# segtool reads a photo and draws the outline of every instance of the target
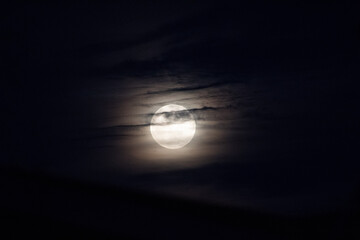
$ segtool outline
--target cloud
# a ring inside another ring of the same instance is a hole
[[[194,116],[197,120],[201,120],[199,118],[199,114],[209,111],[218,111],[220,110],[232,108],[232,106],[230,105],[228,106],[222,107],[218,107],[204,106],[200,108],[193,108],[185,110],[179,111],[175,111],[181,116],[188,112],[195,113],[195,116]],[[150,119],[154,114],[155,113],[149,113],[145,114],[141,114],[141,115],[146,117],[146,119]],[[157,114],[163,114],[172,113],[174,112],[162,112]],[[204,120],[204,118],[200,118],[203,120]]]
[[[186,87],[172,88],[164,90],[156,91],[149,91],[145,94],[159,94],[175,92],[192,91],[205,89],[215,87],[221,86],[227,84],[226,80],[221,82],[216,82],[204,85],[192,86]]]
[[[151,125],[150,120],[154,113],[147,113],[145,114],[140,114],[137,116],[141,116],[146,118],[147,119],[145,123],[141,124],[122,124],[104,127],[98,128],[103,130],[114,129],[126,130],[138,128],[148,127]],[[187,110],[179,111],[175,111],[176,115],[175,117],[180,118],[182,118],[188,115],[188,112],[195,113],[199,113],[209,111],[218,111],[218,110],[231,108],[233,106],[221,107],[215,107],[203,106],[205,107],[197,108],[192,108]],[[174,114],[174,112],[160,112],[162,113],[157,113],[160,114]],[[197,116],[193,116],[198,120],[199,120]]]

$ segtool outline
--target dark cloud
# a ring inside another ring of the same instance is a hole
[[[191,91],[200,90],[208,88],[216,87],[221,86],[227,84],[226,82],[216,82],[207,85],[193,86],[186,87],[174,88],[158,91],[149,91],[145,94],[161,94],[174,92],[178,92]]]
[[[159,115],[164,114],[164,113],[170,115],[175,113],[175,116],[181,118],[185,115],[186,117],[188,113],[188,111],[194,114],[195,119],[200,120],[206,120],[206,118],[204,116],[205,113],[209,111],[217,111],[231,109],[232,107],[233,106],[217,107],[204,106],[200,108],[191,108],[183,111],[165,112],[159,113]],[[151,119],[154,114],[155,113],[147,113],[149,114],[145,114],[146,119]]]

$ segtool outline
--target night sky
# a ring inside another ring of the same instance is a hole
[[[3,113],[2,136],[4,140],[0,162],[6,204],[1,206],[12,216],[13,210],[22,217],[24,212],[53,218],[71,219],[74,212],[42,213],[53,207],[38,202],[35,207],[21,201],[12,202],[16,197],[29,196],[36,202],[46,197],[42,191],[28,190],[33,187],[47,190],[53,187],[44,183],[26,183],[27,193],[8,194],[25,182],[47,178],[89,186],[86,191],[92,192],[91,187],[131,191],[182,200],[277,216],[298,217],[335,213],[344,216],[360,213],[359,111],[360,23],[359,4],[328,2],[306,4],[301,1],[283,2],[253,1],[228,4],[222,2],[192,3],[180,1],[135,1],[108,3],[33,3],[17,2],[3,8],[1,18],[2,76],[1,98]],[[196,119],[196,133],[191,142],[183,148],[175,150],[164,149],[156,143],[150,133],[150,122],[155,111],[166,104],[176,104],[186,107]],[[62,205],[64,199],[81,199],[69,193],[65,184],[61,191],[67,192],[55,204]],[[109,203],[100,199],[94,206],[94,213]],[[138,210],[139,214],[148,217],[146,211]],[[172,213],[163,210],[164,215]]]

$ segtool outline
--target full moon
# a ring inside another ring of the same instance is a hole
[[[192,139],[195,133],[196,128],[196,124],[193,116],[185,107],[178,105],[174,104],[170,104],[162,107],[155,112],[152,118],[150,126],[150,130],[153,138],[159,145],[168,149],[178,149],[183,147],[189,143]]]

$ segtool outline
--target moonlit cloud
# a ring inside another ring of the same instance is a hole
[[[154,88],[158,88],[156,84],[148,84],[147,78],[141,84],[141,79],[137,79],[135,87],[126,86],[126,96],[122,95],[122,91],[120,90],[119,95],[114,94],[112,89],[122,89],[122,82],[108,81],[109,89],[107,101],[111,102],[112,108],[108,116],[104,113],[97,114],[104,119],[96,128],[94,134],[104,135],[101,131],[107,132],[112,131],[118,132],[119,139],[114,138],[110,141],[122,141],[121,136],[126,136],[126,151],[135,151],[139,162],[149,158],[148,151],[159,148],[150,137],[149,127],[151,118],[157,108],[169,104],[177,104],[185,106],[194,116],[197,122],[197,131],[193,141],[182,151],[192,150],[192,155],[186,162],[193,161],[196,165],[200,158],[204,164],[205,159],[214,159],[221,154],[218,148],[214,148],[213,145],[220,141],[225,145],[227,141],[222,129],[227,128],[228,124],[227,122],[237,118],[236,111],[231,114],[231,102],[234,98],[227,92],[223,93],[223,89],[219,88],[220,84],[217,83],[199,86],[194,86],[190,80],[185,79],[179,88],[167,90],[155,94],[148,89]],[[172,85],[179,85],[178,79],[170,78],[161,79],[161,86]],[[151,154],[151,158],[158,159],[162,151],[159,149],[158,153]],[[139,145],[139,136],[143,136],[148,140]],[[173,158],[183,158],[183,156],[174,154]],[[116,108],[122,109],[122,112],[116,112]],[[123,151],[121,143],[117,147]],[[215,130],[210,128],[211,125],[216,126]],[[106,86],[106,82],[101,82],[102,86]],[[93,97],[99,96],[95,91]],[[147,101],[144,105],[144,97]],[[107,113],[106,109],[102,110]],[[126,102],[126,106],[122,105]]]

